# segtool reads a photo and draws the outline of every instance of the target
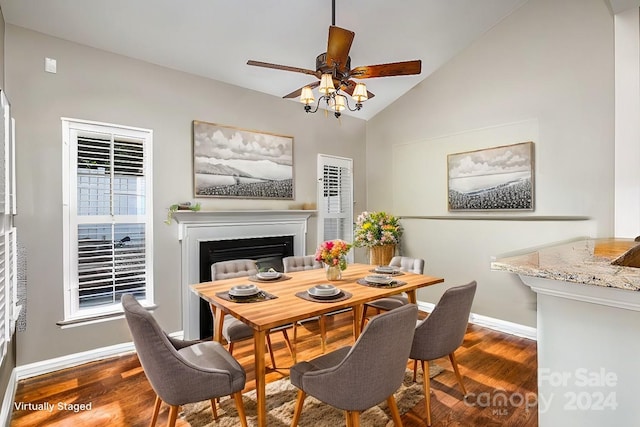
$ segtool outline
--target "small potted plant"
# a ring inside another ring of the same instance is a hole
[[[164,222],[168,225],[170,225],[172,221],[174,212],[180,210],[184,210],[199,211],[201,207],[200,203],[196,203],[195,205],[192,205],[191,202],[184,202],[186,203],[173,204],[169,207],[168,211],[167,218]]]

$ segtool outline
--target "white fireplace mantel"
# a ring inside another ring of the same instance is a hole
[[[306,235],[308,218],[317,211],[305,210],[240,210],[236,211],[175,211],[173,217],[178,224],[178,238],[181,242],[181,274],[182,314],[184,334],[186,339],[194,339],[199,338],[199,298],[191,291],[190,286],[200,282],[199,264],[200,260],[200,242],[220,240],[282,236],[293,236],[294,255],[299,256],[304,255],[306,250]]]

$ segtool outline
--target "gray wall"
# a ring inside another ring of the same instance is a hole
[[[490,256],[579,236],[611,236],[613,230],[614,104],[613,19],[605,0],[530,0],[443,67],[367,123],[367,200],[369,209],[386,209],[398,215],[446,216],[446,219],[409,219],[402,221],[407,231],[403,246],[404,253],[426,258],[426,272],[446,278],[445,285],[419,292],[419,299],[435,303],[445,287],[476,279],[479,285],[473,308],[474,313],[531,326],[536,326],[535,297],[514,275],[490,271]],[[448,213],[446,199],[446,154],[528,140],[535,141],[536,208],[532,214],[539,220],[488,220],[479,215],[477,220],[452,219],[470,214]],[[414,144],[424,150],[414,156],[413,165],[389,163],[389,153],[397,153],[403,144]],[[502,130],[507,124],[532,120],[536,125],[532,131],[519,129],[509,138]],[[545,221],[541,216],[588,216],[588,221]],[[409,205],[402,197],[388,198],[388,194],[401,194],[402,187],[411,192],[416,202]],[[406,179],[406,170],[416,170],[415,180]]]
[[[191,123],[197,120],[294,136],[295,201],[216,199],[199,199],[204,210],[244,209],[285,209],[307,202],[316,202],[316,158],[318,152],[354,158],[356,209],[364,209],[365,179],[365,121],[351,117],[342,117],[341,123],[331,116],[305,114],[300,104],[71,43],[7,24],[6,49],[6,78],[16,122],[18,186],[18,224],[21,239],[28,253],[27,330],[18,334],[18,365],[129,341],[130,337],[125,322],[121,320],[63,329],[55,325],[63,318],[62,247],[62,149],[60,116],[154,129],[154,257],[155,299],[159,307],[155,313],[162,326],[169,331],[181,330],[180,299],[180,247],[175,223],[170,226],[164,225],[168,206],[176,202],[193,200]],[[310,223],[307,253],[316,249],[316,223],[314,217]],[[57,59],[57,74],[45,73],[44,57]]]

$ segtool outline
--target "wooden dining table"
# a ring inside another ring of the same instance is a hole
[[[214,317],[214,340],[222,341],[222,328],[225,314],[230,314],[254,329],[254,347],[257,405],[257,420],[260,427],[266,426],[266,390],[265,340],[269,330],[302,320],[343,309],[353,309],[353,328],[354,340],[360,335],[360,321],[365,303],[384,297],[400,293],[406,292],[410,302],[416,303],[416,293],[417,289],[443,282],[443,278],[405,272],[393,278],[405,283],[397,287],[368,286],[361,284],[365,276],[374,274],[375,266],[366,264],[349,264],[347,269],[343,271],[341,280],[328,282],[323,269],[317,269],[287,273],[279,280],[252,282],[247,276],[197,284],[191,286],[192,291],[211,304]],[[234,302],[219,296],[234,286],[250,283],[257,284],[260,289],[276,298],[253,302]],[[304,292],[316,285],[331,283],[342,290],[350,298],[336,301],[329,300],[311,301],[295,295]]]

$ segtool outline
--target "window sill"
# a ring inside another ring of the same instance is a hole
[[[124,318],[124,311],[117,311],[119,312],[110,313],[106,314],[80,318],[74,319],[64,320],[56,322],[56,325],[63,329],[94,324],[114,320],[116,320]],[[152,311],[156,309],[158,305],[152,304],[154,305],[145,306],[146,310]]]

